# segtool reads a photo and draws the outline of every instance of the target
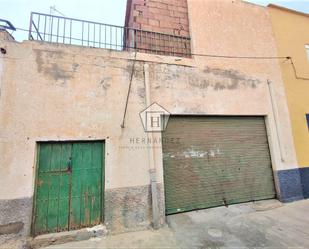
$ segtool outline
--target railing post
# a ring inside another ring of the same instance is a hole
[[[134,29],[132,33],[133,33],[132,38],[132,42],[134,50],[135,49],[137,49],[137,41],[136,43],[137,37],[137,33],[135,29]]]
[[[32,35],[32,26],[33,18],[33,14],[31,11],[30,20],[29,29],[28,40],[30,40]]]
[[[37,12],[31,12],[30,18],[28,40],[39,40],[60,43],[72,44],[84,46],[102,47],[106,49],[117,50],[135,51],[166,55],[191,57],[190,37],[185,37],[180,35],[175,35],[143,30],[139,28],[117,26],[115,25],[109,25],[102,23],[89,21],[46,14],[42,14]],[[44,28],[43,36],[41,30]],[[54,20],[56,26],[54,30]],[[44,17],[44,27],[43,26],[43,19]],[[79,25],[80,21],[83,25]],[[104,26],[104,31],[101,30]],[[99,30],[96,29],[98,25]]]

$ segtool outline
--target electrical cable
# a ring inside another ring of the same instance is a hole
[[[307,80],[305,81],[309,80],[309,78],[303,77],[298,75],[297,72],[296,67],[293,61],[292,57],[288,57],[288,60],[290,60],[294,74],[295,78],[299,80]]]
[[[201,57],[208,57],[219,58],[236,59],[266,59],[264,60],[273,59],[286,59],[289,57],[285,57],[267,56],[233,56],[223,55],[205,54],[196,54],[192,53],[191,55]]]
[[[265,56],[235,56],[223,55],[207,54],[191,53],[186,55],[190,56],[207,57],[217,58],[236,59],[266,59],[264,60],[273,59],[286,59],[290,58],[288,57]],[[150,51],[152,52],[163,53],[167,51],[160,50],[156,50],[150,49],[142,48],[139,50],[144,51]],[[22,28],[15,28],[18,30],[29,32],[29,30]],[[80,40],[82,39],[75,38],[71,38],[73,40]],[[70,37],[59,37],[62,38],[68,38]],[[127,47],[130,48],[134,49],[134,47]],[[49,35],[52,36],[57,36],[55,35]],[[117,46],[116,44],[115,46]]]
[[[290,61],[294,74],[295,78],[299,80],[309,80],[309,78],[300,76],[298,75],[296,67],[293,61],[292,57],[288,56],[239,56],[221,55],[209,54],[193,53],[189,53],[191,54],[186,54],[190,56],[204,57],[215,58],[234,59],[247,59],[252,60],[250,59],[257,60],[272,60],[285,59]],[[149,49],[140,49],[143,51],[162,53],[167,51],[161,51]],[[26,32],[29,32],[29,30],[23,28],[15,27],[17,31],[18,30]],[[139,51],[136,51],[134,59],[134,62],[136,59],[136,53]],[[81,39],[72,38],[72,40],[79,40]]]
[[[132,69],[131,71],[129,84],[128,89],[126,100],[124,113],[122,122],[121,127],[121,128],[125,128],[125,121],[127,110],[128,103],[131,90],[131,87],[133,79],[135,69],[135,65],[136,59],[137,51],[135,51],[134,60],[133,59]]]

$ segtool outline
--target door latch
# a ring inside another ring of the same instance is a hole
[[[68,167],[67,170],[70,174],[72,171],[72,158],[70,157],[68,161],[67,166]]]

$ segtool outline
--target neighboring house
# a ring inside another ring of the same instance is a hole
[[[297,175],[300,174],[301,180],[303,187],[303,194],[305,198],[309,198],[309,33],[308,29],[309,23],[309,14],[299,12],[274,5],[269,5],[269,13],[270,11],[274,35],[278,51],[278,56],[290,56],[292,60],[287,60],[281,63],[280,63],[287,99],[291,120],[293,135],[297,158],[299,168],[290,171],[289,176],[294,175],[296,180]],[[294,65],[293,68],[292,61]]]
[[[303,198],[300,182],[286,172],[298,168],[283,81],[269,14],[266,8],[238,1],[170,0],[133,0],[128,2],[126,21],[133,28],[124,28],[33,13],[28,41],[20,42],[1,40],[0,69],[0,155],[0,185],[0,241],[8,241],[12,238],[34,237],[40,234],[77,229],[102,223],[113,233],[144,229],[152,225],[157,228],[164,224],[166,215],[185,211],[264,199],[277,198],[284,202]],[[157,128],[151,130],[145,120]]]

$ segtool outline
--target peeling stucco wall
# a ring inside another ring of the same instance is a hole
[[[268,7],[270,13],[275,37],[279,55],[284,56],[288,55],[293,58],[293,62],[296,68],[298,76],[305,78],[309,78],[309,63],[306,51],[304,46],[309,43],[309,36],[308,32],[302,32],[308,27],[309,21],[309,16],[300,14],[273,6]],[[286,88],[288,105],[290,112],[294,139],[299,167],[309,167],[309,155],[308,150],[309,144],[308,127],[305,116],[309,111],[309,86],[308,81],[299,79],[296,78],[290,60],[280,64],[283,73],[283,77]]]
[[[151,102],[157,102],[173,114],[265,115],[271,117],[272,111],[266,82],[266,78],[275,79],[271,74],[263,76],[247,74],[237,69],[223,69],[206,65],[196,67],[194,60],[184,59],[177,66],[171,57],[161,57],[138,54],[134,72],[124,129],[120,127],[122,120],[131,71],[133,65],[132,54],[124,52],[109,52],[104,50],[28,42],[22,43],[7,43],[8,54],[4,58],[7,70],[4,72],[3,79],[0,116],[1,120],[1,131],[6,135],[1,137],[1,199],[32,198],[34,190],[34,181],[36,149],[36,141],[59,140],[81,140],[104,139],[106,143],[105,182],[106,192],[111,193],[115,190],[149,186],[150,181],[147,148],[140,142],[146,136],[138,114],[146,107],[144,73],[144,63],[149,64],[149,78],[151,89]],[[162,151],[157,147],[156,154],[157,179],[159,184],[163,183]],[[138,142],[133,142],[132,138],[139,138]],[[283,134],[289,134],[288,130]]]
[[[188,7],[190,28],[191,32],[192,50],[194,54],[223,55],[233,57],[233,56],[244,57],[278,57],[277,49],[273,34],[270,15],[267,8],[253,4],[237,0],[216,0],[212,1],[194,0],[188,0]],[[236,71],[240,74],[237,77],[245,75],[251,79],[247,82],[256,85],[257,82],[251,82],[257,79],[262,83],[258,84],[264,88],[267,79],[271,81],[274,91],[275,104],[278,110],[276,114],[278,118],[278,131],[280,138],[280,146],[282,147],[283,161],[279,158],[273,158],[280,153],[272,153],[274,154],[272,159],[276,161],[276,169],[289,169],[297,167],[297,163],[295,155],[295,150],[291,130],[290,116],[286,101],[286,95],[281,73],[280,66],[281,60],[225,58],[197,56],[193,57],[198,65],[206,65],[211,68],[215,68],[221,70]],[[275,146],[273,147],[279,147],[277,138],[273,137],[271,139]],[[273,117],[269,115],[269,122],[274,123]],[[242,93],[238,93],[237,98],[243,98]],[[262,98],[261,101],[267,101]]]
[[[105,175],[106,203],[105,207],[106,221],[118,231],[127,231],[149,226],[151,221],[150,204],[149,186],[150,182],[148,150],[146,145],[142,143],[147,136],[140,121],[139,112],[146,108],[145,69],[144,65],[148,64],[151,102],[157,102],[172,114],[207,115],[265,115],[274,171],[296,167],[296,162],[286,101],[278,61],[274,60],[248,60],[195,57],[191,59],[137,53],[135,65],[133,61],[135,54],[74,46],[32,42],[23,43],[5,42],[7,54],[1,57],[5,64],[5,70],[2,75],[0,106],[1,145],[0,178],[1,185],[0,200],[32,199],[34,191],[37,141],[98,140],[105,140]],[[206,1],[194,1],[188,0],[194,52],[229,54],[251,54],[272,56],[276,53],[265,11],[254,6],[246,10],[232,7],[232,14],[226,14],[230,12],[229,5],[221,8],[220,3],[215,1],[207,1],[207,9],[202,6]],[[162,150],[160,145],[155,147],[153,152],[159,190],[160,216],[164,218],[164,198]],[[237,17],[227,31],[228,35],[238,36],[222,40],[218,30],[224,26],[220,21],[225,13],[228,18]],[[279,121],[276,126],[267,80],[273,85]],[[134,72],[124,129],[121,126],[133,64]],[[245,27],[236,33],[237,25],[242,25],[240,17],[250,18],[249,31]],[[29,234],[31,224],[25,221],[24,233]],[[142,202],[145,207],[134,211],[138,202]],[[283,146],[284,160],[281,159],[279,142]],[[20,222],[22,218],[16,217],[12,222]],[[279,128],[281,142],[276,135]],[[206,12],[208,7],[216,11]],[[30,201],[29,210],[33,207]]]

